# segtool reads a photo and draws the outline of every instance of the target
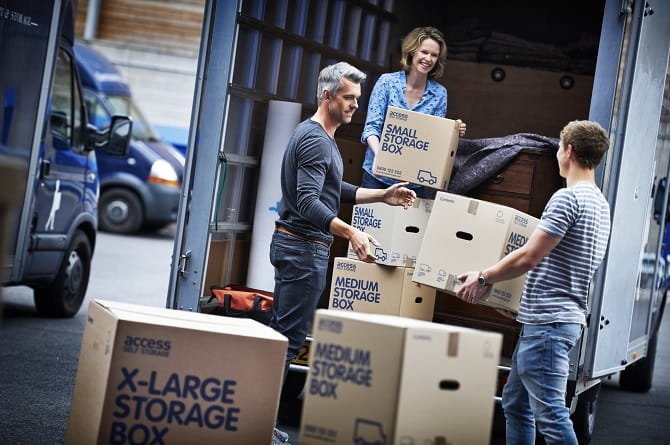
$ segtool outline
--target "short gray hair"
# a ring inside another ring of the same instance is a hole
[[[344,78],[359,85],[366,79],[367,75],[355,67],[345,62],[337,62],[339,63],[327,66],[320,71],[318,79],[317,92],[317,104],[320,104],[322,99],[322,91],[327,90],[332,93],[335,97],[343,85],[341,79]]]

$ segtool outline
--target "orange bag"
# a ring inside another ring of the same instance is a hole
[[[212,314],[253,319],[267,325],[270,321],[272,314],[273,293],[240,285],[233,285],[219,286],[213,285],[210,289],[212,295],[209,300],[210,303],[215,297],[220,304],[212,311]]]

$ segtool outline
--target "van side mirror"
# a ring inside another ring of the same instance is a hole
[[[132,134],[132,121],[129,117],[117,115],[113,116],[109,131],[108,142],[106,149],[107,153],[117,156],[125,156],[128,154],[129,144]]]
[[[129,144],[132,134],[132,121],[129,117],[116,115],[113,116],[109,127],[103,130],[99,130],[93,125],[89,123],[87,126],[88,133],[88,137],[86,146],[88,150],[100,148],[104,148],[108,154],[116,156],[125,156],[128,154]]]

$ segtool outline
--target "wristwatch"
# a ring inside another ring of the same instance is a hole
[[[489,284],[486,279],[486,278],[482,272],[480,272],[478,278],[478,284],[482,286],[488,286]]]

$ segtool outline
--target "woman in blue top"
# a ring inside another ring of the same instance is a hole
[[[373,176],[375,156],[380,147],[380,138],[388,105],[445,118],[447,106],[447,90],[432,78],[441,76],[445,66],[447,48],[442,34],[438,29],[431,27],[418,27],[409,32],[402,41],[401,50],[402,54],[401,63],[402,71],[382,74],[375,84],[370,97],[366,120],[361,139],[367,146],[363,168],[362,188],[385,188],[399,181],[388,178]],[[418,185],[411,184],[407,187],[414,189],[418,197],[433,199],[436,190],[426,189]],[[465,134],[466,124],[461,122],[460,137]]]

